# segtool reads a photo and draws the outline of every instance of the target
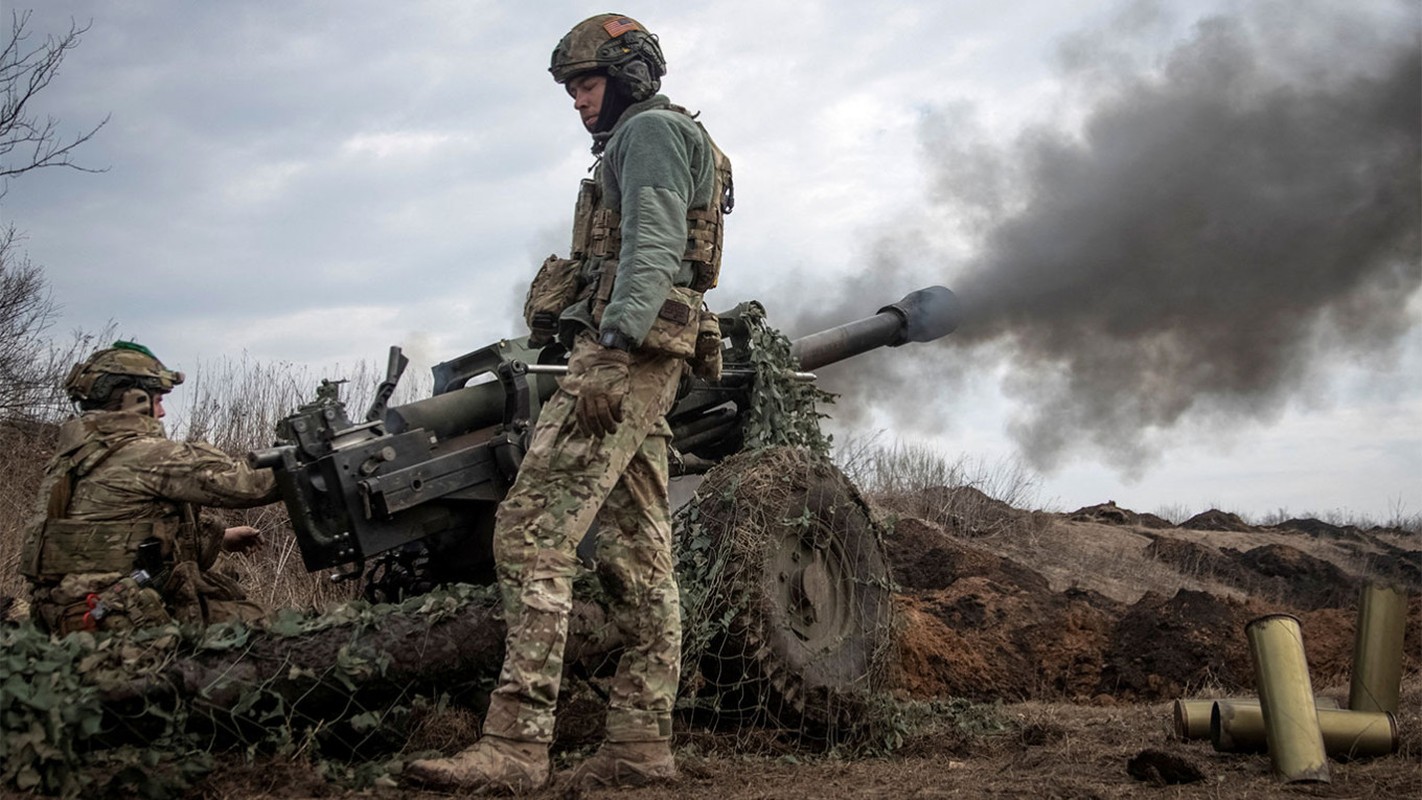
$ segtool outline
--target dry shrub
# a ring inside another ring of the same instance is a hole
[[[1023,464],[1014,460],[989,465],[964,454],[953,460],[933,448],[899,442],[886,446],[877,443],[876,438],[856,439],[852,437],[836,449],[835,459],[846,473],[876,505],[894,515],[919,517],[960,535],[977,538],[1004,534],[1034,536],[1040,529],[1042,521],[1023,511],[1035,502],[1036,480]]]
[[[24,582],[18,571],[24,529],[32,515],[46,461],[55,444],[57,429],[52,423],[37,420],[9,419],[0,422],[0,599],[24,595]]]

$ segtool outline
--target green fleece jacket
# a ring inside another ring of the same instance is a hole
[[[668,98],[659,95],[630,106],[613,128],[605,147],[599,174],[604,205],[619,210],[621,221],[621,245],[615,289],[601,321],[601,330],[617,329],[639,345],[645,338],[671,287],[691,285],[694,270],[681,260],[687,245],[687,209],[708,207],[713,200],[715,173],[712,147],[706,134],[689,115],[670,109]]]

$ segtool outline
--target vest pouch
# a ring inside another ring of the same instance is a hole
[[[40,573],[40,555],[44,539],[44,520],[29,525],[22,544],[20,558],[18,566],[21,575],[31,581],[38,580]]]
[[[102,617],[97,621],[97,630],[119,631],[167,624],[172,621],[161,596],[154,588],[139,583],[133,576],[122,579],[96,595],[97,602],[89,613],[92,620],[99,608],[103,609]]]
[[[641,346],[641,350],[687,359],[695,355],[700,326],[701,294],[687,287],[673,287],[653,323]]]
[[[717,286],[722,258],[723,223],[721,209],[714,207],[709,209],[690,210],[687,214],[688,228],[687,247],[682,259],[693,266],[692,288],[703,293]]]
[[[557,336],[560,314],[577,300],[579,289],[580,261],[550,255],[543,263],[534,278],[527,293],[524,311],[525,321],[530,329],[529,346],[540,347],[549,343]]]

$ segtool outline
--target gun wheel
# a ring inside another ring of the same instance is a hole
[[[699,695],[716,697],[716,705],[813,737],[831,739],[850,722],[864,691],[878,688],[893,641],[891,585],[887,564],[867,505],[850,481],[828,461],[798,450],[778,448],[735,456],[712,470],[698,491],[693,517],[681,533],[700,542],[703,552],[688,596],[704,598],[701,613],[689,614],[687,642],[705,644],[697,659],[705,685]]]

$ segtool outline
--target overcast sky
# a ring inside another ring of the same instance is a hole
[[[825,376],[842,399],[836,433],[928,445],[988,467],[1016,460],[1041,473],[1036,505],[1065,510],[1110,499],[1139,511],[1219,508],[1245,513],[1342,511],[1382,518],[1422,512],[1422,255],[1418,255],[1422,78],[1415,69],[1422,16],[1414,0],[1203,2],[750,2],[718,0],[692,4],[632,3],[621,7],[659,35],[670,66],[663,91],[700,116],[735,165],[737,196],[715,308],[758,297],[792,334],[866,314],[924,284],[955,287],[976,312],[945,346],[893,351],[855,376],[842,367]],[[544,255],[566,250],[575,188],[593,161],[571,103],[546,73],[550,49],[572,24],[607,8],[580,2],[228,2],[45,0],[28,21],[35,39],[90,25],[38,107],[71,135],[110,118],[76,160],[103,173],[47,170],[13,179],[0,207],[63,306],[56,332],[114,325],[183,370],[230,355],[309,366],[319,374],[363,360],[382,364],[387,346],[400,343],[422,368],[522,330],[518,318],[525,284]]]

